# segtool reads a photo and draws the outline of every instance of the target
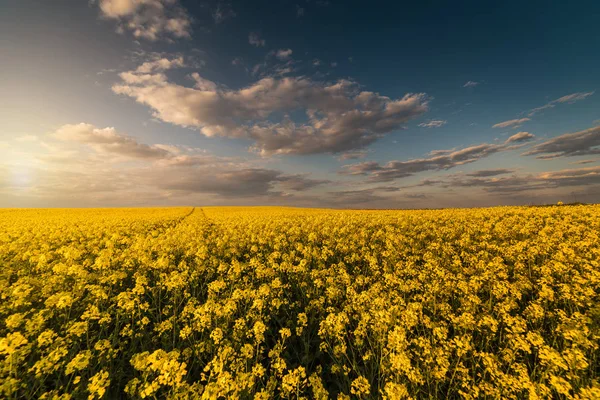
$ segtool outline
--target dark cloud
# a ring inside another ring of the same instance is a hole
[[[600,149],[597,147],[600,146],[600,126],[596,126],[579,132],[564,134],[541,143],[533,147],[523,155],[536,155],[538,159],[548,159],[560,157],[567,157],[600,154]]]
[[[536,174],[526,174],[520,175],[514,174],[510,176],[498,176],[506,173],[490,175],[476,173],[451,175],[441,179],[424,181],[420,184],[402,187],[406,189],[422,186],[448,188],[480,188],[487,192],[497,195],[510,196],[515,193],[525,192],[529,192],[533,193],[551,190],[555,192],[562,188],[584,187],[591,186],[600,185],[600,167],[588,167],[590,168],[570,169],[547,172]]]
[[[165,190],[173,190],[190,193],[194,192],[198,193],[213,194],[226,197],[233,197],[282,196],[284,191],[302,192],[330,182],[326,180],[311,179],[306,175],[286,175],[276,170],[260,168],[245,168],[233,169],[229,167],[215,171],[211,168],[179,168],[156,172],[161,178],[156,180],[158,188]],[[155,175],[147,178],[155,180]]]
[[[515,172],[514,170],[510,169],[492,169],[488,170],[481,170],[466,174],[466,176],[475,177],[488,177],[501,175]]]
[[[572,162],[569,164],[577,164],[581,165],[593,163],[600,161],[599,159],[584,159],[586,160],[581,160]]]
[[[365,162],[357,164],[346,165],[341,173],[351,175],[368,175],[370,181],[379,182],[385,182],[408,177],[420,172],[444,170],[450,169],[461,165],[468,164],[489,156],[498,152],[516,149],[523,145],[510,144],[516,140],[511,140],[514,136],[505,141],[503,144],[490,144],[486,143],[459,150],[438,150],[431,152],[429,158],[416,159],[405,161],[391,161],[384,165],[374,162]]]
[[[333,183],[329,180],[325,180],[311,179],[307,177],[307,174],[296,174],[294,175],[284,175],[280,176],[276,179],[280,187],[287,190],[298,191],[305,191],[324,184]]]

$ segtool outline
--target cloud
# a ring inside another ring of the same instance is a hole
[[[577,164],[581,165],[593,163],[600,161],[600,159],[585,159],[583,160],[576,161],[569,163],[572,164]]]
[[[301,7],[298,5],[296,5],[296,15],[297,17],[301,17],[305,15],[305,9]]]
[[[539,174],[538,179],[548,181],[558,186],[585,186],[593,184],[600,184],[600,167],[586,167],[588,168],[570,169],[557,171],[547,172]]]
[[[560,157],[581,156],[587,155],[600,154],[600,149],[597,147],[600,146],[600,126],[596,126],[588,129],[573,133],[567,133],[541,143],[533,147],[523,155],[537,155],[537,159],[548,159]]]
[[[430,157],[405,161],[391,161],[384,165],[374,162],[366,162],[347,165],[343,167],[342,174],[351,175],[368,175],[369,181],[376,182],[387,182],[412,176],[421,172],[446,170],[477,161],[499,152],[513,150],[523,145],[513,145],[508,140],[502,144],[493,144],[485,143],[469,147],[459,150],[437,150],[430,153]]]
[[[279,49],[275,54],[276,58],[283,61],[289,59],[291,56],[293,52],[291,49]]]
[[[183,57],[179,56],[170,60],[166,58],[158,58],[151,61],[145,62],[136,69],[135,72],[141,74],[147,74],[155,72],[159,72],[167,70],[178,67],[186,66],[184,62]]]
[[[584,92],[569,94],[571,95],[567,95],[555,100],[554,102],[561,103],[573,103],[577,101],[583,100],[592,95],[596,92],[593,91],[592,92],[582,93]]]
[[[480,82],[472,81],[468,81],[462,86],[465,87],[474,87],[480,84]]]
[[[437,128],[441,127],[447,123],[447,121],[443,120],[431,120],[425,123],[421,123],[418,125],[419,127],[432,128]]]
[[[218,1],[217,5],[212,12],[212,16],[215,23],[218,24],[228,19],[236,17],[236,13],[233,9],[230,3],[222,1]]]
[[[511,136],[506,140],[506,143],[521,143],[526,142],[531,140],[536,136],[528,132],[518,132],[518,133]]]
[[[421,93],[410,93],[397,100],[371,92],[361,91],[357,83],[344,79],[330,84],[304,77],[267,77],[239,90],[232,90],[213,83],[199,75],[194,75],[197,82],[201,79],[202,85],[190,88],[169,81],[163,72],[147,73],[129,71],[120,74],[122,82],[113,86],[113,91],[118,94],[126,95],[152,108],[154,118],[180,126],[197,128],[205,136],[215,136],[250,139],[253,143],[252,150],[264,155],[277,154],[296,154],[337,153],[361,149],[393,131],[402,128],[404,123],[428,111],[428,97]],[[294,122],[287,114],[294,111],[304,111],[308,119],[304,122]],[[285,116],[279,121],[271,119],[277,114]]]
[[[164,179],[157,180],[159,188],[166,190],[172,190],[189,193],[195,192],[213,194],[226,197],[242,197],[267,195],[272,191],[274,183],[281,174],[277,171],[267,169],[251,168],[244,169],[219,171],[211,173],[206,173],[206,170],[188,170],[178,173],[169,170],[165,171],[160,171],[156,174]]]
[[[490,170],[481,170],[466,174],[466,176],[475,177],[488,177],[501,175],[505,174],[512,173],[515,171],[511,169],[492,169]]]
[[[170,152],[161,147],[145,145],[128,136],[117,133],[114,128],[110,127],[101,129],[89,124],[82,123],[78,124],[70,124],[64,125],[55,131],[53,135],[56,139],[66,142],[74,142],[86,144],[101,152],[110,153],[133,158],[152,159],[159,159],[168,157]]]
[[[321,185],[331,183],[331,181],[327,180],[311,179],[307,177],[307,174],[295,174],[293,175],[282,175],[277,177],[276,180],[282,188],[287,190],[298,191],[305,191]]]
[[[145,178],[151,180],[160,190],[176,191],[182,193],[195,193],[212,194],[225,197],[283,196],[287,191],[298,192],[308,191],[318,186],[329,183],[332,181],[309,178],[308,174],[297,174],[287,175],[278,170],[250,167],[221,165],[218,169],[206,165],[202,165],[191,168],[178,166],[174,168],[162,169]]]
[[[510,127],[514,129],[514,128],[518,128],[519,126],[525,122],[530,121],[530,119],[528,118],[522,118],[520,119],[515,119],[506,121],[493,125],[492,128],[505,128]]]
[[[127,30],[131,31],[136,38],[142,38],[153,41],[166,37],[183,38],[189,38],[191,35],[191,27],[192,19],[184,8],[180,6],[178,0],[99,0],[99,6],[102,17],[118,21],[118,33]]]
[[[356,205],[363,207],[367,207],[371,208],[377,202],[381,203],[387,200],[386,197],[379,195],[372,189],[365,189],[361,190],[334,191],[328,193],[330,197],[330,201],[339,206],[339,205],[343,206]]]
[[[257,47],[264,47],[266,44],[266,40],[261,38],[259,34],[256,32],[250,32],[248,39],[250,44]]]
[[[541,111],[546,110],[544,109],[554,108],[556,104],[561,103],[567,103],[571,104],[575,102],[583,100],[595,93],[594,91],[590,92],[579,92],[564,96],[554,100],[542,106],[533,109],[529,111],[528,116],[530,117]]]
[[[587,167],[589,168],[570,169],[530,174],[502,176],[514,171],[507,170],[503,173],[488,175],[484,173],[475,173],[463,175],[459,174],[449,176],[444,179],[430,180],[417,185],[402,187],[404,189],[421,186],[438,187],[449,189],[456,188],[480,188],[489,193],[504,196],[512,196],[517,193],[529,192],[528,197],[518,198],[521,204],[531,202],[532,194],[548,193],[550,198],[556,198],[570,193],[558,189],[565,188],[596,186],[600,184],[600,167]]]
[[[287,174],[275,169],[256,167],[260,160],[246,160],[214,156],[200,149],[166,144],[145,144],[112,128],[98,128],[90,124],[65,124],[39,140],[41,145],[35,151],[24,149],[22,158],[28,162],[22,165],[6,163],[0,166],[0,198],[5,205],[8,200],[4,195],[8,193],[13,199],[26,194],[30,205],[104,205],[108,204],[125,205],[161,202],[168,204],[185,203],[200,201],[205,204],[226,201],[232,204],[243,198],[243,202],[269,203],[309,196],[305,194],[322,185],[336,183],[325,179],[318,179],[308,174]]]
[[[364,151],[349,151],[351,152],[346,152],[341,154],[338,158],[339,162],[340,161],[365,158],[368,152]]]

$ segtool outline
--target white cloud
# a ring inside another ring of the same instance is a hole
[[[351,81],[341,80],[334,83],[324,83],[304,77],[264,78],[244,88],[233,90],[222,87],[196,74],[194,79],[202,84],[192,88],[170,82],[163,73],[146,74],[132,71],[120,74],[123,83],[112,86],[115,93],[126,95],[151,108],[155,118],[177,125],[197,128],[203,135],[250,139],[254,142],[253,149],[263,155],[278,154],[336,153],[363,148],[383,136],[402,127],[405,122],[426,112],[428,108],[427,97],[423,94],[407,94],[402,98],[394,99],[371,92],[359,91],[359,85]],[[303,109],[307,117],[307,122],[297,123],[286,117],[276,123],[270,118],[274,115]]]
[[[514,128],[518,128],[519,126],[525,122],[530,121],[530,119],[528,118],[522,118],[520,119],[515,119],[506,121],[493,125],[492,128],[505,128],[510,127],[514,129]]]
[[[251,32],[248,39],[250,44],[257,47],[264,47],[266,44],[266,40],[260,37],[260,35],[256,32]]]
[[[447,121],[443,120],[431,120],[430,121],[423,123],[421,123],[417,126],[421,127],[430,128],[437,128],[441,127],[447,123]]]
[[[164,37],[187,38],[191,37],[191,27],[192,19],[184,8],[180,6],[178,0],[99,0],[99,7],[102,15],[109,19],[113,19],[118,21],[118,31],[121,32],[126,30],[131,31],[136,38],[142,38],[154,41]]]
[[[465,87],[474,87],[480,84],[480,82],[472,81],[468,81],[462,86]]]
[[[168,157],[171,153],[163,148],[141,144],[131,137],[117,133],[115,129],[111,127],[101,129],[89,124],[82,123],[78,124],[70,124],[64,125],[57,130],[53,135],[56,139],[66,142],[75,142],[87,144],[100,152],[111,153],[133,158],[152,159],[159,159]]]
[[[506,140],[506,143],[519,143],[532,140],[532,139],[536,136],[528,132],[518,132],[518,133],[511,136]]]
[[[138,73],[146,74],[155,72],[159,72],[167,70],[178,67],[182,67],[185,66],[184,61],[182,56],[170,60],[166,58],[160,58],[150,61],[145,62],[137,68],[135,72]]]

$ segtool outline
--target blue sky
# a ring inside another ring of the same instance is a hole
[[[321,207],[384,208],[458,207],[578,201],[597,202],[600,198],[600,74],[600,35],[595,23],[600,15],[600,5],[595,2],[419,2],[263,1],[109,0],[75,1],[0,0],[0,178],[1,206],[102,206],[210,204],[254,205],[263,204]]]

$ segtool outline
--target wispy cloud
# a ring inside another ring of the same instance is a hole
[[[432,128],[437,128],[441,127],[446,124],[447,124],[447,121],[443,120],[428,120],[430,121],[418,124],[419,127]]]
[[[552,101],[551,101],[544,105],[533,109],[528,112],[528,116],[530,117],[541,111],[547,109],[554,108],[556,104],[563,103],[572,103],[583,100],[595,93],[594,91],[590,92],[581,92],[575,93],[561,97]]]
[[[251,32],[248,39],[250,44],[257,47],[264,47],[266,44],[266,40],[262,38],[261,37],[259,33],[255,32]]]
[[[596,126],[588,129],[572,133],[564,134],[541,143],[533,147],[523,155],[536,155],[538,159],[549,159],[561,157],[582,156],[587,155],[600,154],[600,126]]]
[[[504,169],[499,169],[481,170],[466,174],[466,176],[473,177],[490,177],[494,176],[503,175],[516,172],[512,169],[506,169],[502,168]]]
[[[341,154],[338,158],[339,161],[341,161],[357,159],[365,158],[367,154],[367,151],[349,151],[351,152],[346,152]]]
[[[519,119],[515,119],[506,121],[493,125],[492,128],[505,128],[509,127],[515,129],[513,128],[518,128],[522,124],[531,120],[528,118],[521,118]]]
[[[446,170],[459,166],[475,162],[496,153],[516,149],[522,146],[513,144],[510,139],[501,144],[495,144],[485,143],[458,150],[437,150],[430,153],[430,157],[405,161],[391,161],[384,165],[381,165],[377,162],[365,162],[357,164],[346,165],[340,173],[351,175],[368,175],[370,181],[377,182],[386,182],[408,177],[412,176],[420,172]],[[522,139],[524,141],[532,138]]]
[[[212,11],[212,16],[215,24],[219,24],[228,19],[236,17],[237,13],[233,9],[230,3],[226,1],[217,1],[216,7]]]
[[[600,161],[600,159],[585,159],[583,160],[576,161],[569,163],[571,164],[575,164],[582,165],[586,164],[595,163],[599,161]]]
[[[462,86],[465,87],[474,87],[480,84],[480,82],[472,81],[468,81]]]

